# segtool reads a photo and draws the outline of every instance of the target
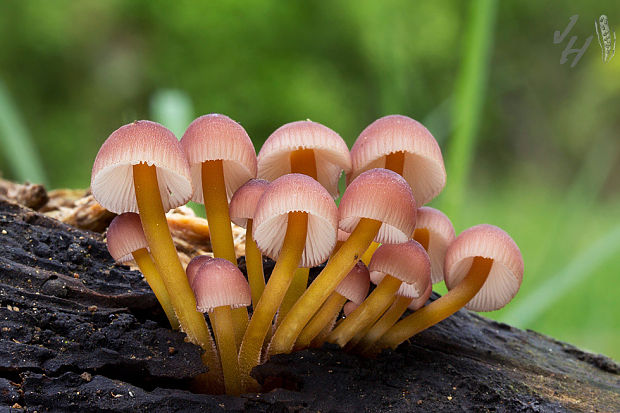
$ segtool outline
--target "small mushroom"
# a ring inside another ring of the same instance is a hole
[[[391,243],[405,242],[413,232],[415,226],[416,208],[411,188],[401,176],[391,171],[383,169],[375,169],[363,173],[350,184],[342,197],[339,208],[339,228],[351,234],[347,240],[330,259],[323,270],[296,303],[275,333],[270,346],[270,354],[276,354],[290,352],[298,336],[311,318],[357,262],[373,241]]]
[[[192,288],[196,297],[198,311],[208,313],[214,330],[222,366],[226,394],[237,395],[241,394],[243,390],[240,379],[232,309],[250,305],[251,299],[250,288],[245,278],[238,268],[227,260],[219,258],[214,258],[206,261],[197,269],[192,284]]]
[[[506,232],[495,226],[483,224],[471,228],[460,234],[448,248],[445,260],[445,279],[449,292],[437,300],[415,312],[397,323],[377,342],[377,349],[389,347],[394,348],[405,340],[450,316],[464,306],[475,311],[492,311],[503,307],[515,296],[521,284],[524,270],[523,260],[518,246]]]
[[[161,276],[156,268],[148,249],[148,244],[143,231],[139,215],[135,213],[128,212],[117,216],[113,219],[108,228],[106,234],[108,250],[116,262],[123,263],[134,259],[163,309],[173,329],[179,330],[179,322],[174,312],[170,297]]]
[[[371,280],[377,283],[377,287],[373,291],[356,310],[340,323],[336,327],[328,337],[328,341],[344,347],[355,335],[376,322],[392,303],[397,292],[410,298],[414,298],[420,295],[427,287],[430,282],[430,261],[427,254],[422,246],[414,240],[399,244],[384,244],[379,247],[373,256],[369,266]],[[401,287],[403,283],[409,284],[411,287]]]
[[[455,231],[449,218],[442,212],[434,208],[428,207],[422,207],[417,210],[416,228],[413,234],[413,238],[421,244],[426,250],[431,261],[431,278],[433,285],[444,280],[444,263],[445,255],[449,245],[455,240]]]

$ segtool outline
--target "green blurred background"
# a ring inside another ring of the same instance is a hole
[[[520,245],[526,265],[523,287],[511,305],[489,316],[620,359],[620,113],[620,56],[604,64],[593,24],[600,14],[607,14],[611,28],[620,30],[620,3],[613,1],[545,3],[534,1],[413,2],[409,1],[264,1],[250,7],[243,2],[149,1],[28,1],[1,2],[0,9],[0,170],[5,179],[43,181],[51,188],[84,188],[89,185],[90,171],[98,147],[114,129],[136,119],[150,118],[164,123],[179,135],[195,116],[216,111],[242,122],[258,148],[266,137],[282,123],[309,118],[335,129],[351,145],[362,129],[376,118],[391,113],[405,114],[423,122],[439,140],[446,160],[448,184],[444,193],[431,204],[448,212],[458,232],[474,224],[488,222],[505,228]],[[574,47],[581,47],[589,36],[595,36],[579,62],[570,68],[574,55],[562,66],[559,57],[572,36],[579,36]],[[553,44],[553,32],[564,30],[575,13],[579,19],[561,44]]]

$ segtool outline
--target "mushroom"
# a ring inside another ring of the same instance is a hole
[[[430,282],[430,259],[422,246],[415,239],[399,244],[384,244],[379,247],[372,258],[369,267],[371,279],[377,286],[358,308],[340,323],[336,327],[328,337],[328,341],[344,347],[355,335],[376,322],[392,303],[397,292],[410,298],[418,297],[427,287]],[[410,288],[401,287],[402,283],[410,284]]]
[[[290,352],[299,334],[311,318],[366,251],[372,241],[391,243],[405,242],[413,232],[415,226],[416,208],[411,188],[401,176],[391,171],[383,169],[375,169],[363,173],[352,182],[344,193],[339,206],[339,228],[351,234],[347,240],[331,258],[319,275],[300,298],[276,331],[270,345],[271,354]]]
[[[246,230],[245,253],[247,274],[252,296],[252,302],[253,308],[256,308],[265,286],[262,255],[256,244],[252,235],[253,222],[258,201],[268,186],[270,182],[260,179],[251,179],[238,189],[234,194],[231,200],[229,209],[231,220],[236,224],[247,229]]]
[[[335,132],[329,128],[317,122],[308,120],[288,123],[280,127],[269,136],[262,146],[258,156],[258,176],[271,181],[287,173],[299,173],[307,175],[316,180],[327,189],[334,198],[338,197],[338,183],[342,172],[349,173],[351,169],[351,159],[348,147],[342,138]],[[279,324],[306,289],[308,282],[309,268],[300,268],[295,271],[290,287],[284,298],[276,319],[276,327]]]
[[[300,349],[307,348],[312,342],[314,346],[321,345],[323,341],[319,343],[313,341],[319,334],[323,332],[324,328],[329,325],[333,326],[337,317],[344,305],[348,300],[357,304],[361,304],[368,294],[370,279],[369,271],[365,264],[360,260],[332,293],[322,307],[312,318],[302,331],[296,341],[295,349]]]
[[[192,197],[192,187],[188,163],[176,137],[162,125],[148,121],[137,121],[115,130],[101,146],[93,165],[91,181],[92,194],[101,205],[114,213],[139,212],[144,232],[152,257],[168,291],[182,330],[187,334],[189,341],[200,346],[204,351],[203,360],[210,368],[211,376],[218,378],[221,373],[215,346],[203,315],[196,311],[195,300],[171,237],[164,212],[184,204]]]
[[[249,387],[254,383],[249,375],[252,368],[259,363],[262,346],[273,319],[291,282],[294,271],[298,266],[311,267],[319,264],[327,259],[336,242],[337,222],[338,211],[332,197],[317,181],[305,175],[299,174],[288,174],[273,181],[265,191],[258,202],[254,218],[253,237],[263,254],[275,259],[276,263],[265,289],[254,311],[243,339],[239,359],[242,377]]]
[[[427,252],[431,261],[431,279],[433,284],[443,281],[444,275],[444,262],[446,251],[455,238],[455,231],[449,218],[442,212],[434,208],[428,207],[422,207],[417,210],[416,228],[413,234],[413,238],[421,244]]]
[[[209,114],[197,118],[189,125],[182,138],[180,143],[189,163],[192,178],[195,188],[192,198],[195,202],[204,203],[210,234],[212,249],[215,257],[227,259],[235,265],[237,264],[229,214],[228,200],[237,189],[250,179],[256,177],[257,165],[255,150],[251,140],[242,126],[225,115]],[[245,307],[240,307],[233,312],[236,336],[240,342],[248,322],[248,315]]]
[[[377,343],[377,348],[395,347],[405,340],[448,317],[463,307],[476,311],[492,311],[502,308],[515,296],[521,284],[524,270],[523,260],[518,246],[506,232],[495,226],[484,224],[475,226],[461,233],[448,248],[445,259],[445,279],[449,292],[437,300],[415,312],[394,325]]]
[[[117,216],[113,219],[108,228],[106,234],[108,251],[115,261],[119,263],[123,263],[134,259],[163,309],[173,329],[179,330],[179,322],[174,312],[170,297],[161,276],[156,267],[148,251],[148,244],[143,231],[139,215],[135,213],[128,212]]]
[[[411,186],[417,205],[422,206],[439,194],[445,185],[446,175],[442,154],[438,144],[430,132],[420,123],[406,116],[398,115],[389,115],[376,120],[363,130],[351,149],[352,171],[347,177],[347,183],[351,181],[363,172],[373,168],[385,168],[402,175]]]
[[[232,308],[245,307],[249,305],[251,301],[250,287],[244,276],[238,268],[227,260],[219,258],[214,258],[206,261],[197,269],[192,284],[192,288],[196,297],[197,310],[201,312],[208,312],[215,334],[222,365],[226,394],[240,395],[243,389],[241,384],[232,314]]]

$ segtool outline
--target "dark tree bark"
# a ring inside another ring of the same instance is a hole
[[[199,348],[184,342],[183,334],[171,331],[154,297],[138,272],[113,264],[100,235],[73,228],[17,205],[0,199],[0,408],[14,407],[34,411],[224,411],[450,411],[620,411],[620,366],[604,356],[591,354],[531,331],[522,331],[463,310],[399,347],[374,359],[364,359],[332,347],[277,356],[254,371],[267,392],[236,397],[194,394],[187,390],[192,377],[202,372]]]

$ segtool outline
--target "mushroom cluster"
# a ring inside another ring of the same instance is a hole
[[[250,371],[273,355],[314,347],[330,342],[360,354],[373,355],[388,347],[392,348],[464,307],[477,311],[499,310],[517,293],[523,277],[523,261],[516,243],[501,229],[487,224],[473,227],[456,236],[450,220],[439,210],[423,206],[441,192],[447,180],[441,150],[425,126],[407,116],[393,115],[377,119],[362,132],[350,151],[338,133],[313,121],[292,122],[277,129],[266,141],[257,156],[250,138],[242,126],[225,115],[203,115],[191,123],[180,141],[166,128],[151,121],[137,121],[115,130],[99,149],[92,171],[91,190],[98,202],[117,215],[107,232],[109,253],[119,262],[135,259],[173,327],[185,333],[189,341],[201,347],[208,372],[197,378],[195,384],[202,392],[236,394],[261,390]],[[179,261],[164,213],[191,200],[205,204],[214,257],[195,256],[185,269]],[[231,231],[231,221],[246,228],[246,275],[238,269]],[[433,284],[445,280],[449,293],[427,305]],[[266,284],[263,272],[263,255],[275,261],[275,266]],[[337,206],[338,181],[344,172],[348,184]],[[309,268],[325,264],[318,276],[308,285]],[[369,294],[370,281],[376,285]]]

